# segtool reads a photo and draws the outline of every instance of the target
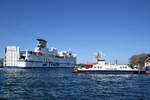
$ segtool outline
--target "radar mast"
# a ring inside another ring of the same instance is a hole
[[[96,62],[102,61],[106,61],[102,58],[103,54],[100,50],[98,53],[97,51],[95,58],[96,58]]]

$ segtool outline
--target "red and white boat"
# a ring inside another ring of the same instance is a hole
[[[74,68],[74,72],[91,72],[105,74],[134,74],[138,73],[138,69],[136,68],[131,68],[130,66],[126,65],[111,64],[106,62],[105,59],[102,58],[102,52],[100,53],[99,51],[96,55],[96,63],[88,64],[84,64],[77,66]]]

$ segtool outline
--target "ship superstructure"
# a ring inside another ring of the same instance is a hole
[[[42,68],[59,67],[74,67],[76,64],[76,55],[71,53],[70,49],[67,51],[60,51],[58,52],[57,48],[51,48],[49,51],[48,48],[45,46],[47,45],[47,41],[43,39],[37,39],[38,43],[34,51],[30,51],[26,50],[27,51],[21,51],[19,47],[15,46],[7,46],[5,49],[5,50],[4,67],[11,68]]]

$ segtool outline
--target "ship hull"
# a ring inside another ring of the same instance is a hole
[[[49,64],[35,64],[33,63],[32,65],[28,66],[22,66],[24,65],[20,66],[4,66],[4,68],[15,69],[28,69],[41,68],[73,68],[76,66],[74,65],[69,65],[65,64],[67,65],[62,64],[52,65],[49,66]]]
[[[93,73],[106,74],[138,74],[140,72],[138,71],[134,71],[120,70],[78,70],[78,72],[89,73]],[[141,73],[143,73],[142,71]]]
[[[58,64],[60,63],[54,64],[56,63],[51,64],[37,63],[21,63],[17,66],[4,66],[4,68],[14,69],[12,68],[17,69],[26,69],[39,68],[74,68],[75,66],[75,64]]]
[[[75,67],[75,64],[73,63],[66,63],[52,62],[47,62],[47,63],[40,61],[30,61],[18,60],[17,62],[17,66],[4,66],[4,68],[14,69],[12,68],[17,69],[26,69],[41,68],[71,68]]]

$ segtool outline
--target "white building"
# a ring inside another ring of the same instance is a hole
[[[145,61],[145,66],[149,66],[150,68],[150,57],[148,57]]]

